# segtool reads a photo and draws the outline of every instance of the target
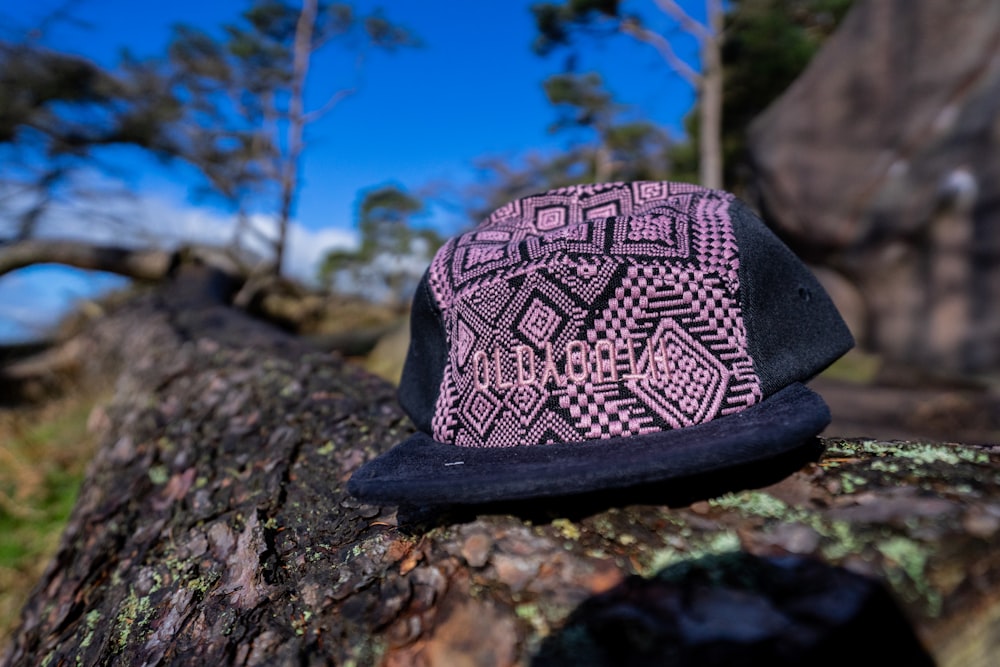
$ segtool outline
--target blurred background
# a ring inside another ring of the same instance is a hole
[[[814,381],[835,416],[825,435],[1000,443],[1000,4],[993,0],[612,0],[332,3],[315,0],[230,0],[139,3],[122,0],[1,0],[0,10],[0,497],[0,589],[22,578],[52,544],[86,462],[101,397],[73,393],[73,339],[130,295],[164,280],[179,257],[194,254],[242,280],[235,304],[397,382],[407,342],[407,309],[412,289],[442,241],[512,199],[569,183],[667,178],[729,189],[749,202],[821,278],[854,332],[859,347]],[[0,600],[0,617],[15,608]]]

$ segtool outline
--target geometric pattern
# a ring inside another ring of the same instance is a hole
[[[740,303],[737,247],[728,212],[733,196],[688,184],[641,182],[572,186],[508,203],[468,232],[451,239],[436,255],[429,270],[430,289],[442,315],[449,352],[432,423],[433,436],[436,441],[474,447],[501,447],[606,439],[686,427],[739,411],[761,400],[760,384],[748,352]]]

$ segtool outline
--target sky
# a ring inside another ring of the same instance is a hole
[[[307,129],[302,178],[285,270],[304,280],[315,275],[315,264],[326,250],[355,243],[354,214],[359,195],[369,188],[392,183],[416,192],[435,185],[455,192],[476,180],[476,160],[485,157],[515,158],[531,152],[556,151],[566,140],[547,131],[556,114],[543,95],[542,80],[562,70],[565,54],[540,57],[530,50],[536,32],[530,7],[538,0],[383,0],[384,15],[418,34],[423,46],[391,53],[367,52],[359,71],[351,54],[330,47],[314,56],[306,97],[307,108],[318,108],[336,91],[350,86],[358,89]],[[39,39],[53,49],[75,53],[113,68],[123,47],[140,57],[162,54],[174,24],[184,23],[211,30],[235,17],[247,4],[241,0],[172,0],[168,2],[137,2],[133,0],[0,0],[0,39],[20,39],[39,24],[46,26]],[[44,232],[49,235],[117,240],[140,229],[144,239],[220,240],[232,233],[232,216],[195,195],[192,171],[165,167],[128,151],[118,155],[132,196],[109,204],[119,216],[130,220],[136,229],[122,230],[83,224],[70,212],[54,211]],[[622,38],[581,43],[578,71],[599,71],[616,100],[680,138],[683,117],[693,104],[693,90],[667,68],[653,48]],[[77,300],[123,284],[121,279],[52,267],[36,267],[0,277],[0,342],[35,337]],[[446,235],[468,222],[446,206],[439,206],[429,222]],[[650,21],[665,20],[652,0],[630,0],[626,5],[645,13]],[[680,33],[673,35],[678,52],[696,66],[696,45]],[[45,17],[69,7],[68,19],[44,23]],[[703,1],[689,0],[680,2],[696,17]]]

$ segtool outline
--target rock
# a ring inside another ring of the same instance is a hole
[[[1000,251],[1000,103],[1000,4],[992,0],[941,2],[937,0],[858,0],[838,29],[796,82],[750,126],[749,137],[754,191],[760,208],[790,245],[811,262],[833,268],[853,283],[864,297],[870,330],[858,332],[860,344],[890,360],[936,373],[986,375],[1000,369]]]
[[[410,325],[408,315],[400,319],[395,326],[380,338],[363,362],[367,371],[398,386],[401,377],[410,341]]]
[[[651,578],[631,577],[616,588],[588,600],[571,615],[561,630],[544,641],[532,667],[593,667],[670,665],[674,667],[725,667],[730,665],[778,667],[899,664],[933,667],[934,663],[889,593],[876,580],[813,560],[791,556],[759,557],[738,553],[703,558],[670,567]]]

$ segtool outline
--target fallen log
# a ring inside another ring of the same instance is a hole
[[[395,403],[393,387],[339,357],[321,352],[206,295],[204,277],[184,272],[169,287],[142,296],[94,326],[90,358],[117,367],[116,395],[106,410],[106,431],[55,557],[23,610],[22,623],[0,658],[1,665],[511,665],[564,664],[583,646],[590,664],[600,664],[609,642],[622,642],[637,655],[656,656],[666,643],[708,640],[730,656],[781,636],[781,623],[768,627],[761,618],[805,622],[776,596],[756,592],[759,603],[734,607],[748,592],[699,597],[678,582],[678,571],[699,570],[737,557],[790,558],[833,608],[809,617],[818,640],[838,638],[861,665],[887,653],[842,641],[844,628],[865,628],[888,647],[932,657],[939,666],[994,666],[1000,652],[1000,447],[826,438],[782,459],[673,486],[550,501],[460,508],[381,507],[358,503],[344,488],[356,467],[403,439],[413,428]],[[735,612],[743,622],[708,633],[706,620],[731,618]],[[702,618],[698,638],[677,618]],[[875,608],[882,623],[850,624]],[[832,586],[847,574],[868,586]],[[681,612],[656,613],[672,598]],[[669,599],[675,583],[688,592]]]

